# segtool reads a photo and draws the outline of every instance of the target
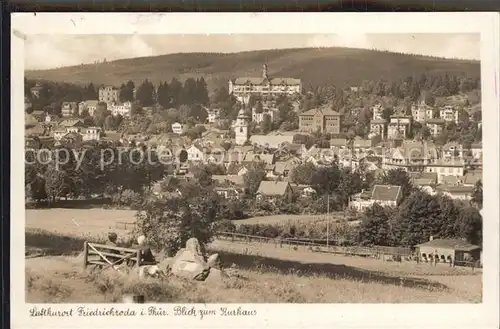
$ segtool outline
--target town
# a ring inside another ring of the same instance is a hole
[[[107,199],[106,207],[137,210],[135,229],[146,235],[150,245],[174,254],[194,234],[201,245],[209,244],[215,236],[224,241],[249,241],[256,238],[307,244],[311,251],[335,247],[393,248],[391,262],[413,261],[452,267],[482,267],[482,123],[479,79],[458,75],[421,75],[393,81],[364,81],[358,85],[312,87],[297,77],[272,76],[269,65],[263,63],[260,76],[231,78],[226,83],[210,89],[202,76],[154,84],[146,79],[138,85],[126,80],[119,86],[86,84],[82,85],[25,78],[26,207],[57,207],[66,202]],[[273,217],[312,217],[312,220],[247,222],[249,219]],[[72,150],[57,169],[50,160],[59,159],[62,150]],[[149,161],[137,160],[141,152],[147,152]],[[117,154],[126,154],[118,162],[111,159]],[[101,158],[107,151],[112,158]],[[77,161],[79,154],[84,154],[82,162]]]

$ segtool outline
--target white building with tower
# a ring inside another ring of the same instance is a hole
[[[250,96],[251,95],[271,96],[300,94],[302,90],[301,79],[292,78],[270,77],[268,74],[268,69],[266,64],[263,64],[262,77],[240,77],[229,81],[229,93],[235,96],[240,102],[247,103]]]
[[[235,133],[235,141],[237,145],[244,145],[250,137],[249,128],[250,121],[250,117],[246,115],[244,109],[241,109],[238,114],[236,121],[233,126],[233,130]]]

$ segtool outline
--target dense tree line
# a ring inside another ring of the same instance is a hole
[[[404,201],[400,205],[397,209],[385,207],[375,204],[363,213],[359,233],[359,242],[364,245],[378,245],[411,246],[428,241],[431,235],[435,238],[462,238],[470,242],[482,246],[482,217],[477,208],[463,202],[453,200],[446,196],[440,195],[430,195],[421,191],[415,191]]]
[[[144,190],[150,187],[153,182],[161,178],[165,170],[165,166],[159,161],[156,152],[149,150],[130,149],[122,150],[102,143],[89,143],[77,149],[66,147],[55,147],[49,151],[50,158],[41,161],[32,150],[26,150],[25,179],[25,186],[28,197],[35,201],[47,201],[52,204],[62,198],[77,198],[81,197],[88,198],[93,195],[108,195],[120,194],[127,190],[141,195]],[[37,155],[48,154],[44,152]]]
[[[32,105],[29,111],[38,110],[44,110],[51,114],[60,115],[61,111],[61,106],[63,102],[80,102],[84,100],[93,100],[97,99],[98,91],[95,86],[91,83],[85,86],[81,86],[73,84],[67,83],[47,81],[40,81],[39,84],[40,89],[38,92],[38,97],[32,94],[31,89],[37,85],[36,81],[24,78],[24,96],[30,101]]]

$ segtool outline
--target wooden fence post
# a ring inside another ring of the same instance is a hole
[[[138,250],[137,251],[136,255],[137,259],[137,267],[140,268],[141,264],[141,250],[140,249]]]
[[[86,270],[87,267],[88,259],[88,243],[89,242],[85,241],[83,247],[83,266]]]

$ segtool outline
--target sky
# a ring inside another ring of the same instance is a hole
[[[346,34],[281,34],[197,35],[111,35],[107,34],[91,35],[28,35],[25,44],[25,70],[46,69],[90,63],[101,61],[106,58],[107,62],[118,59],[161,55],[173,53],[202,52],[213,52],[228,53],[255,50],[312,47],[344,47],[381,50],[441,57],[476,60],[480,60],[480,34],[445,34],[433,33],[431,34]]]

